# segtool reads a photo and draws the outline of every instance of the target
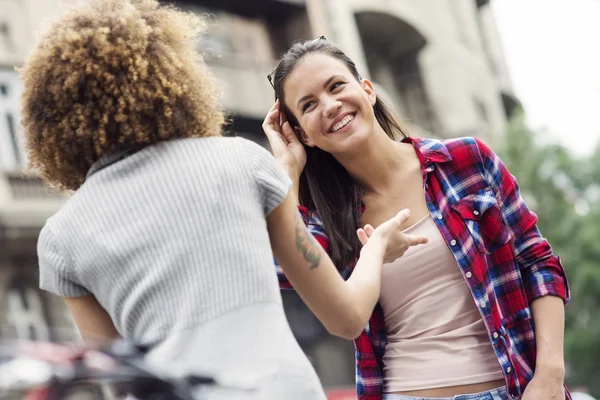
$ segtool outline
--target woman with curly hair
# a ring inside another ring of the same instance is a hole
[[[150,361],[177,376],[206,371],[233,382],[250,380],[256,390],[246,393],[213,388],[202,398],[301,399],[325,399],[315,372],[293,337],[285,317],[272,260],[273,253],[302,297],[331,333],[349,338],[362,330],[378,298],[382,263],[400,257],[409,246],[426,242],[426,238],[404,234],[398,229],[410,214],[406,209],[377,228],[356,231],[364,246],[353,275],[344,282],[326,254],[308,232],[288,193],[291,183],[272,156],[257,144],[240,138],[220,137],[224,116],[217,106],[218,96],[211,75],[194,47],[194,38],[203,29],[202,19],[151,0],[106,0],[87,3],[73,9],[49,29],[24,66],[23,122],[31,165],[49,185],[74,193],[62,209],[48,220],[39,236],[40,287],[64,298],[84,338],[108,340],[121,337],[151,348]]]

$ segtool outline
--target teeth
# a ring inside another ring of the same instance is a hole
[[[335,132],[341,129],[345,126],[351,121],[353,120],[354,116],[352,115],[348,115],[345,117],[339,122],[333,126],[332,131],[333,132]]]

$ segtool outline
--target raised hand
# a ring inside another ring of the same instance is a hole
[[[269,111],[262,125],[264,131],[275,157],[294,182],[298,181],[299,177],[303,170],[306,163],[306,152],[304,148],[290,124],[285,118],[285,114],[282,110],[278,99]]]
[[[409,247],[428,243],[428,239],[424,236],[418,235],[412,235],[403,233],[401,229],[410,216],[410,210],[405,209],[400,211],[397,215],[383,223],[375,230],[371,225],[367,224],[364,228],[358,228],[357,233],[358,237],[364,247],[369,241],[377,240],[382,242],[386,249],[384,259],[384,263],[392,262],[403,255]]]

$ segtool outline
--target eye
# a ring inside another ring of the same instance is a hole
[[[331,85],[330,90],[330,92],[332,92],[345,84],[345,82],[340,82],[342,81],[338,82],[337,82]]]
[[[308,102],[304,103],[304,105],[302,107],[302,112],[303,112],[307,111],[310,106],[313,106],[311,105],[315,103],[311,101]]]

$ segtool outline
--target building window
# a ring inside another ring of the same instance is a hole
[[[382,86],[389,95],[391,99],[401,110],[408,123],[430,133],[439,133],[440,129],[437,117],[429,98],[419,62],[421,51],[427,44],[425,37],[409,23],[390,14],[375,12],[360,12],[355,15],[359,32],[361,37],[369,70],[373,81]]]
[[[6,112],[6,117],[9,134],[10,139],[12,146],[13,153],[15,158],[16,165],[21,165],[22,163],[21,156],[21,152],[18,141],[15,127],[14,116],[10,112]]]
[[[11,38],[10,29],[9,25],[7,21],[0,20],[0,51],[2,50],[2,46],[7,52],[14,52],[15,46]]]
[[[400,106],[408,118],[409,122],[413,123],[430,132],[434,132],[438,133],[439,129],[436,122],[436,117],[426,92],[417,58],[418,54],[414,53],[405,56],[397,60],[395,67],[395,77],[396,89],[400,98]]]
[[[18,134],[19,118],[19,97],[21,89],[17,73],[11,70],[0,70],[0,169],[16,169],[23,165],[25,161],[25,154]]]

